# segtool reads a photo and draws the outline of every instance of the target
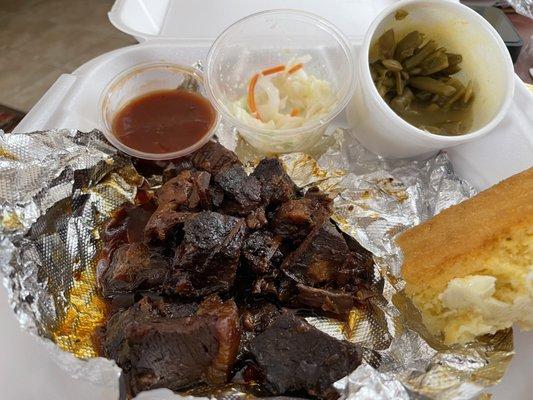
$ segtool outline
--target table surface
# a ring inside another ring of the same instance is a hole
[[[530,84],[533,83],[533,77],[529,71],[533,66],[533,20],[522,15],[514,13],[507,13],[507,15],[514,26],[517,30],[524,43],[520,56],[514,66],[517,74],[523,81]]]

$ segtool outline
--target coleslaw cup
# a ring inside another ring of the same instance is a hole
[[[343,110],[353,94],[355,78],[354,69],[354,60],[350,46],[342,33],[332,24],[320,17],[306,12],[294,10],[271,10],[254,14],[238,21],[229,27],[216,39],[208,54],[205,73],[207,94],[213,105],[225,120],[229,121],[246,141],[261,151],[269,153],[280,153],[302,151],[314,145],[325,131],[330,121]],[[308,54],[312,57],[311,61],[305,64],[305,70],[318,78],[329,82],[337,100],[331,109],[315,121],[297,128],[285,129],[266,129],[250,125],[235,117],[229,105],[246,95],[248,82],[252,75],[268,67],[287,63],[290,59]]]

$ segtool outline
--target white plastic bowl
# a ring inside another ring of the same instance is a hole
[[[514,92],[514,75],[512,62],[508,50],[499,35],[487,21],[473,10],[457,2],[440,0],[409,0],[399,2],[386,9],[378,15],[369,28],[360,51],[357,68],[357,84],[355,94],[347,109],[347,117],[355,135],[360,142],[371,151],[389,158],[400,158],[421,155],[475,140],[491,132],[499,123],[508,111]],[[447,48],[449,52],[458,53],[463,55],[462,70],[457,77],[473,80],[475,97],[473,105],[474,122],[471,132],[458,136],[444,136],[430,133],[414,127],[397,115],[380,96],[371,78],[368,60],[370,46],[384,32],[393,27],[397,38],[416,29],[436,40],[438,44]],[[405,19],[399,21],[395,20],[395,12],[401,8],[409,13]]]
[[[306,12],[294,10],[271,10],[253,14],[233,24],[222,33],[213,44],[207,57],[205,76],[208,96],[219,113],[232,124],[251,145],[265,152],[281,153],[305,150],[316,142],[325,130],[329,122],[345,108],[353,93],[355,79],[354,68],[354,60],[350,46],[342,33],[332,24],[320,17]],[[310,54],[313,59],[304,66],[307,72],[330,83],[337,98],[337,104],[317,122],[297,128],[269,130],[247,125],[233,115],[228,105],[245,96],[248,82],[252,75],[268,67],[284,64],[292,58]]]
[[[130,147],[121,142],[113,133],[112,126],[114,117],[131,101],[138,97],[154,91],[175,89],[186,79],[194,79],[199,85],[199,94],[206,96],[203,78],[201,72],[194,68],[168,63],[143,63],[132,67],[118,74],[107,86],[103,91],[100,101],[100,126],[104,127],[103,132],[106,138],[118,149],[134,157],[151,160],[167,160],[181,157],[191,153],[201,147],[211,139],[220,123],[220,116],[217,112],[210,130],[197,142],[190,146],[179,151],[164,153],[148,153]]]

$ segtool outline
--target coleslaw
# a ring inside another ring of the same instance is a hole
[[[290,60],[287,64],[274,66],[263,70],[251,77],[248,83],[246,95],[230,105],[230,110],[235,117],[250,126],[264,129],[277,130],[296,128],[315,122],[325,115],[335,106],[337,99],[329,82],[319,79],[313,75],[305,72],[305,64],[311,60],[311,56],[305,55]]]

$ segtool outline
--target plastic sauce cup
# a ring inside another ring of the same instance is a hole
[[[280,153],[306,150],[317,142],[331,120],[345,108],[353,93],[355,76],[354,71],[354,59],[350,46],[342,33],[332,24],[320,17],[306,12],[294,10],[272,10],[253,14],[236,22],[225,30],[216,40],[209,51],[206,64],[206,83],[208,96],[219,113],[253,146],[264,152]],[[323,80],[328,81],[337,97],[337,101],[330,111],[315,122],[297,128],[285,129],[265,129],[247,125],[232,114],[229,105],[246,95],[248,82],[255,73],[269,67],[287,63],[292,58],[309,54],[313,59],[305,65],[305,71]]]
[[[112,127],[115,116],[131,101],[148,93],[163,90],[170,90],[178,88],[185,80],[195,81],[198,87],[198,93],[206,97],[204,82],[201,72],[194,68],[168,63],[143,63],[135,66],[124,71],[111,81],[104,90],[100,100],[100,126],[104,127],[103,132],[106,138],[118,149],[134,157],[151,160],[167,160],[181,157],[191,153],[201,147],[211,139],[220,123],[220,116],[217,112],[215,118],[210,128],[200,140],[187,148],[172,152],[164,153],[148,153],[127,146],[114,135]]]
[[[401,158],[428,154],[440,149],[454,146],[475,140],[491,132],[503,118],[508,110],[514,93],[514,75],[512,62],[506,46],[494,28],[482,17],[470,8],[453,1],[431,0],[409,0],[396,3],[379,14],[369,28],[360,51],[357,68],[358,79],[355,94],[347,109],[347,118],[357,139],[366,147],[373,152],[389,158]],[[397,40],[413,30],[418,30],[437,42],[439,46],[444,46],[448,52],[457,53],[463,55],[462,70],[456,76],[463,81],[472,79],[474,83],[473,126],[470,132],[459,136],[443,136],[424,131],[411,125],[396,114],[380,96],[371,77],[368,59],[370,46],[389,28],[394,29]],[[395,12],[400,9],[408,12],[408,16],[402,20],[395,20]]]

